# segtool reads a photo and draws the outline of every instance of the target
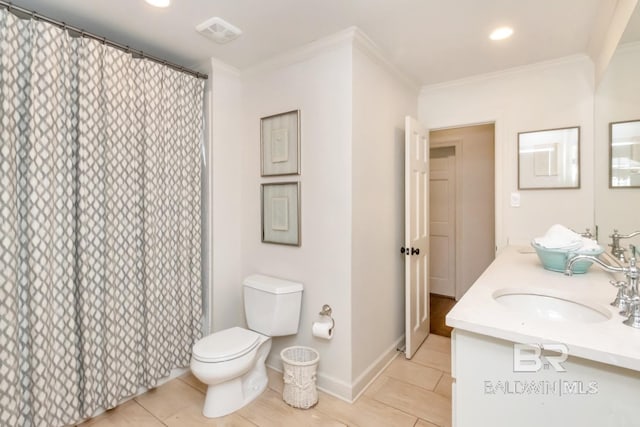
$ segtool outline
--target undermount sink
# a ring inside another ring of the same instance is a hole
[[[518,290],[505,290],[497,292],[494,296],[495,300],[506,307],[522,313],[524,315],[532,316],[540,319],[556,321],[574,321],[590,323],[606,321],[611,317],[609,312],[605,309],[570,300],[555,296]]]

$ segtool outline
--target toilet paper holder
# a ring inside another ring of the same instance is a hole
[[[320,310],[319,315],[329,317],[331,320],[332,324],[331,328],[333,328],[335,325],[335,321],[332,317],[332,309],[328,304],[324,304],[321,311]]]

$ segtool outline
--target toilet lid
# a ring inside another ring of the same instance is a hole
[[[242,356],[253,350],[259,343],[261,335],[255,332],[239,327],[233,327],[207,336],[197,341],[193,348],[193,354],[196,359],[205,362],[221,362],[234,359]]]

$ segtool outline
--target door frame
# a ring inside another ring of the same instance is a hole
[[[424,120],[425,126],[430,132],[441,130],[490,124],[494,124],[494,234],[494,238],[495,246],[494,255],[504,248],[509,245],[509,240],[505,233],[503,209],[506,199],[503,195],[503,191],[505,178],[505,166],[503,160],[506,155],[506,149],[503,145],[503,140],[508,139],[502,135],[505,133],[504,120],[504,113],[500,111],[495,111],[485,114],[483,113],[469,120],[457,120],[452,123],[433,123],[428,120]]]
[[[461,284],[462,276],[458,272],[462,265],[462,249],[461,239],[463,227],[462,216],[462,163],[463,148],[461,139],[453,139],[449,141],[436,142],[432,142],[430,137],[430,148],[442,148],[453,147],[455,151],[455,173],[456,177],[455,190],[455,277],[454,284],[455,284],[454,295],[456,302],[462,297],[459,293],[462,288]],[[429,130],[430,133],[438,130]]]

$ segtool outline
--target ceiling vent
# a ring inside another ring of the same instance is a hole
[[[196,26],[196,30],[201,34],[211,39],[220,44],[225,44],[239,37],[243,32],[238,28],[218,17],[214,17]]]

